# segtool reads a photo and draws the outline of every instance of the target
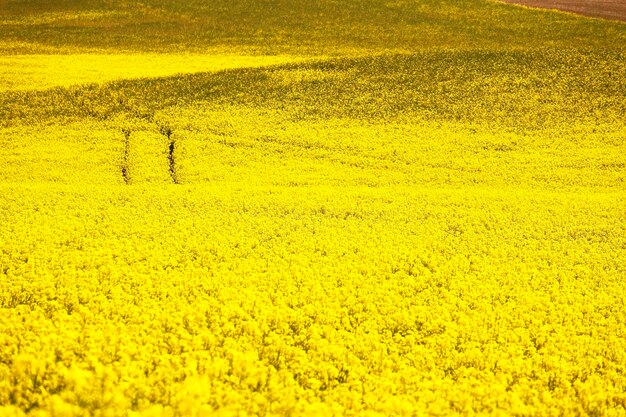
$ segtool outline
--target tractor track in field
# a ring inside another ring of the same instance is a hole
[[[121,172],[123,179],[125,184],[129,185],[131,181],[130,174],[130,139],[131,131],[128,129],[121,129],[124,136],[124,151],[122,159]]]

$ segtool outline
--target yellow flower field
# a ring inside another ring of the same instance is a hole
[[[194,2],[151,0],[137,4],[102,0],[51,2],[7,1],[0,22],[0,214],[0,416],[442,416],[459,415],[544,416],[626,416],[626,25],[478,0],[236,1]]]
[[[0,91],[19,90],[38,90],[55,87],[67,87],[78,84],[100,83],[122,79],[150,78],[171,76],[179,74],[201,72],[214,72],[232,68],[255,67],[296,62],[297,60],[287,56],[250,56],[230,55],[178,54],[167,53],[163,54],[147,53],[142,54],[132,53],[104,54],[81,54],[46,55],[38,54],[14,55],[0,56]]]

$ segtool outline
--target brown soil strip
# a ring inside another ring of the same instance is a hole
[[[508,3],[520,4],[526,6],[550,9],[556,9],[588,16],[613,20],[617,20],[626,22],[626,0],[502,0]]]

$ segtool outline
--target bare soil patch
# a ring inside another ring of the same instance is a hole
[[[526,6],[550,9],[556,9],[588,16],[613,20],[626,21],[626,0],[502,0],[508,3],[520,4]]]

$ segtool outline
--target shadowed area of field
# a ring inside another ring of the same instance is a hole
[[[602,37],[615,36],[614,28],[605,22],[588,22],[545,13],[540,17],[502,3],[479,0],[458,0],[451,2],[433,0],[407,1],[354,0],[340,1],[329,0],[303,1],[279,0],[218,0],[207,2],[172,0],[148,0],[140,3],[125,1],[112,2],[103,0],[53,2],[36,0],[26,2],[10,0],[3,7],[0,16],[0,51],[11,54],[100,52],[166,52],[225,53],[247,55],[350,55],[378,52],[411,52],[433,48],[499,48],[503,46],[519,48],[538,47],[547,42],[555,45],[574,46],[579,38],[596,47],[603,47]]]
[[[559,50],[496,52],[471,51],[449,52],[441,51],[356,58],[340,58],[259,68],[246,68],[141,80],[121,80],[105,84],[52,89],[47,91],[8,91],[0,94],[0,125],[8,126],[41,119],[79,120],[85,117],[97,120],[112,120],[121,115],[151,120],[157,112],[178,106],[208,103],[213,104],[251,106],[279,110],[300,119],[346,117],[362,120],[398,120],[415,118],[431,121],[465,121],[515,127],[523,129],[586,122],[600,123],[621,120],[626,108],[626,74],[625,55],[622,51],[580,52],[572,50]]]

